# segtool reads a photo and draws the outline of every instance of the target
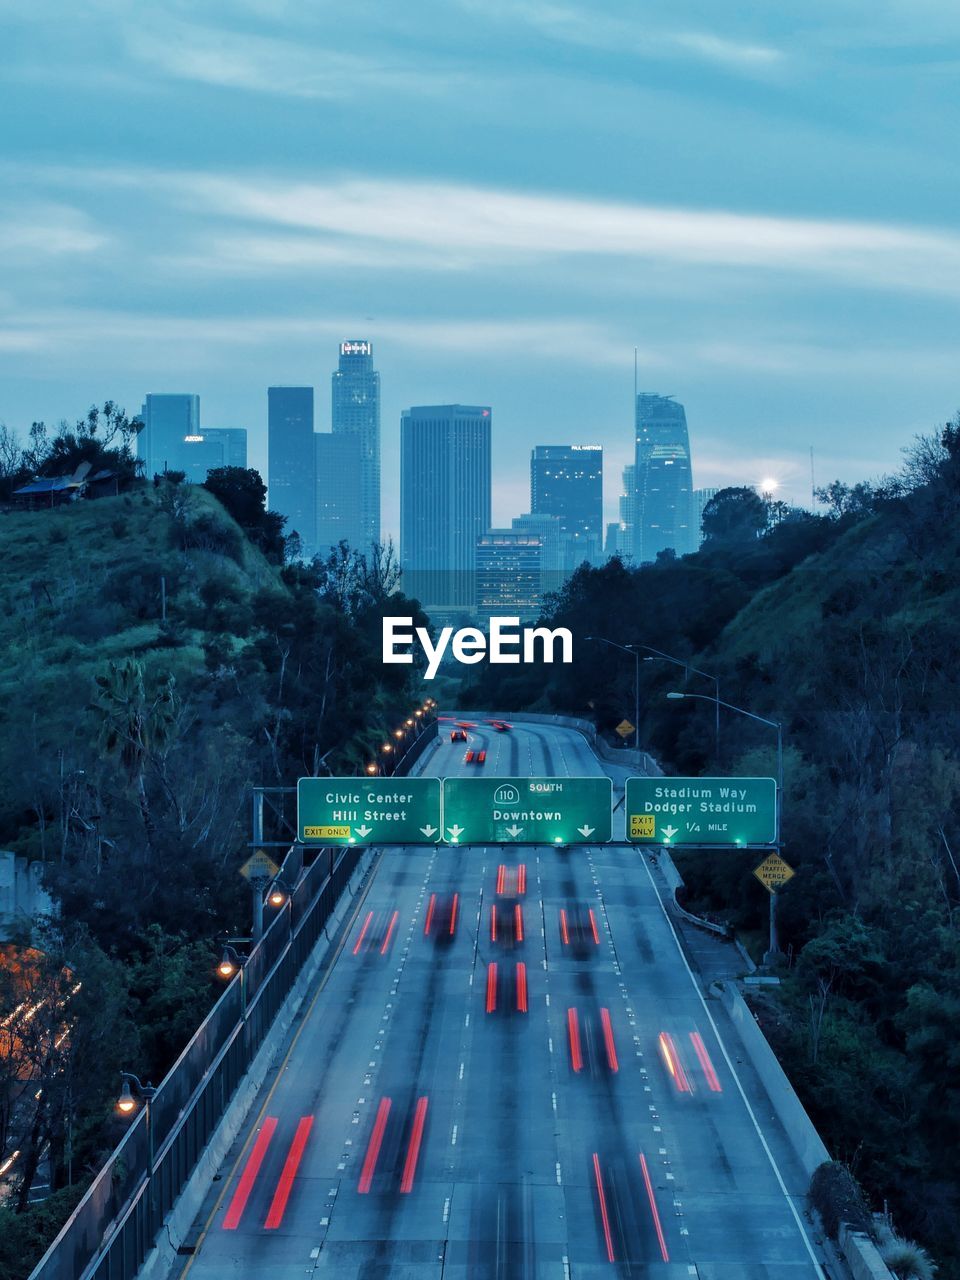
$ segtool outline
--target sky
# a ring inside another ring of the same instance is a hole
[[[788,500],[810,504],[810,448],[817,482],[871,478],[898,468],[901,448],[959,408],[960,201],[958,195],[960,7],[945,0],[807,0],[753,6],[721,0],[613,0],[601,7],[563,0],[416,0],[400,5],[269,0],[46,1],[34,6],[0,0],[0,79],[5,107],[0,123],[0,421],[24,434],[33,420],[72,420],[108,397],[137,412],[146,392],[198,392],[203,425],[247,427],[251,464],[266,472],[266,386],[315,385],[318,430],[330,429],[330,379],[341,338],[370,338],[382,379],[384,532],[397,533],[399,413],[412,404],[459,402],[493,406],[494,524],[529,509],[528,450],[537,443],[601,443],[605,450],[605,518],[615,519],[622,466],[631,459],[634,348],[641,390],[675,395],[686,407],[697,487],[778,479]]]

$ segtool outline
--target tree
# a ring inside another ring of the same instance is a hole
[[[706,544],[738,543],[748,542],[757,538],[767,526],[768,516],[767,505],[754,489],[740,486],[721,489],[705,506],[702,519],[702,530]]]
[[[148,845],[154,846],[156,828],[151,811],[145,777],[148,764],[158,767],[160,755],[169,742],[177,717],[177,703],[173,678],[168,676],[160,680],[152,696],[148,697],[144,686],[143,667],[130,659],[111,663],[108,675],[96,676],[98,705],[102,715],[101,740],[106,752],[118,754],[121,765],[135,787]]]
[[[282,531],[286,518],[278,513],[267,510],[265,504],[267,489],[258,471],[252,468],[226,466],[211,469],[203,486],[217,498],[237,523],[261,549],[267,557],[276,563],[282,563],[286,555],[294,554],[296,548],[292,542],[288,547]]]

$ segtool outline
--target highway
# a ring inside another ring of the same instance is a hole
[[[306,1002],[284,1060],[268,1080],[198,1219],[182,1272],[193,1280],[284,1280],[301,1277],[497,1280],[628,1276],[712,1280],[803,1280],[822,1275],[749,1102],[733,1074],[737,1051],[724,1049],[661,905],[646,859],[633,848],[615,844],[589,848],[386,848],[350,915],[336,957]],[[469,746],[486,748],[485,775],[589,776],[604,772],[583,738],[569,729],[518,724],[509,732],[471,728]],[[425,762],[423,772],[444,777],[476,772],[447,731]]]

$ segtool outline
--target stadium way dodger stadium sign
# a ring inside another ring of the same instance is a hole
[[[297,782],[298,838],[301,842],[329,845],[372,844],[434,844],[440,842],[441,824],[440,780],[433,778],[348,778],[302,778]]]
[[[773,843],[776,839],[776,781],[769,778],[744,778],[632,777],[626,781],[626,834],[629,841],[639,843],[658,843],[672,846],[695,845],[741,846]]]

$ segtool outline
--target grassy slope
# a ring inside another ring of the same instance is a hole
[[[958,533],[946,528],[940,546],[924,552],[922,562],[913,554],[901,527],[885,517],[871,517],[851,527],[827,551],[810,556],[777,583],[757,593],[727,626],[715,646],[730,662],[755,654],[765,665],[799,643],[807,643],[815,636],[833,600],[856,615],[917,626],[938,617],[956,616],[960,603],[960,580],[957,576]]]
[[[160,578],[167,576],[168,611],[172,616],[212,573],[246,592],[278,581],[277,575],[258,550],[243,539],[242,564],[210,551],[179,551],[173,518],[159,506],[158,492],[149,487],[124,496],[79,503],[59,511],[13,512],[0,516],[0,698],[21,680],[27,667],[46,684],[64,680],[87,683],[106,661],[134,655],[149,669],[159,649],[169,667],[172,651],[165,645],[161,625]],[[207,513],[224,529],[237,527],[215,498],[197,487],[191,491],[192,514]],[[186,646],[178,650],[176,666],[202,661],[203,630],[187,630]],[[110,578],[130,572],[133,576],[126,593],[121,580],[111,591]]]

